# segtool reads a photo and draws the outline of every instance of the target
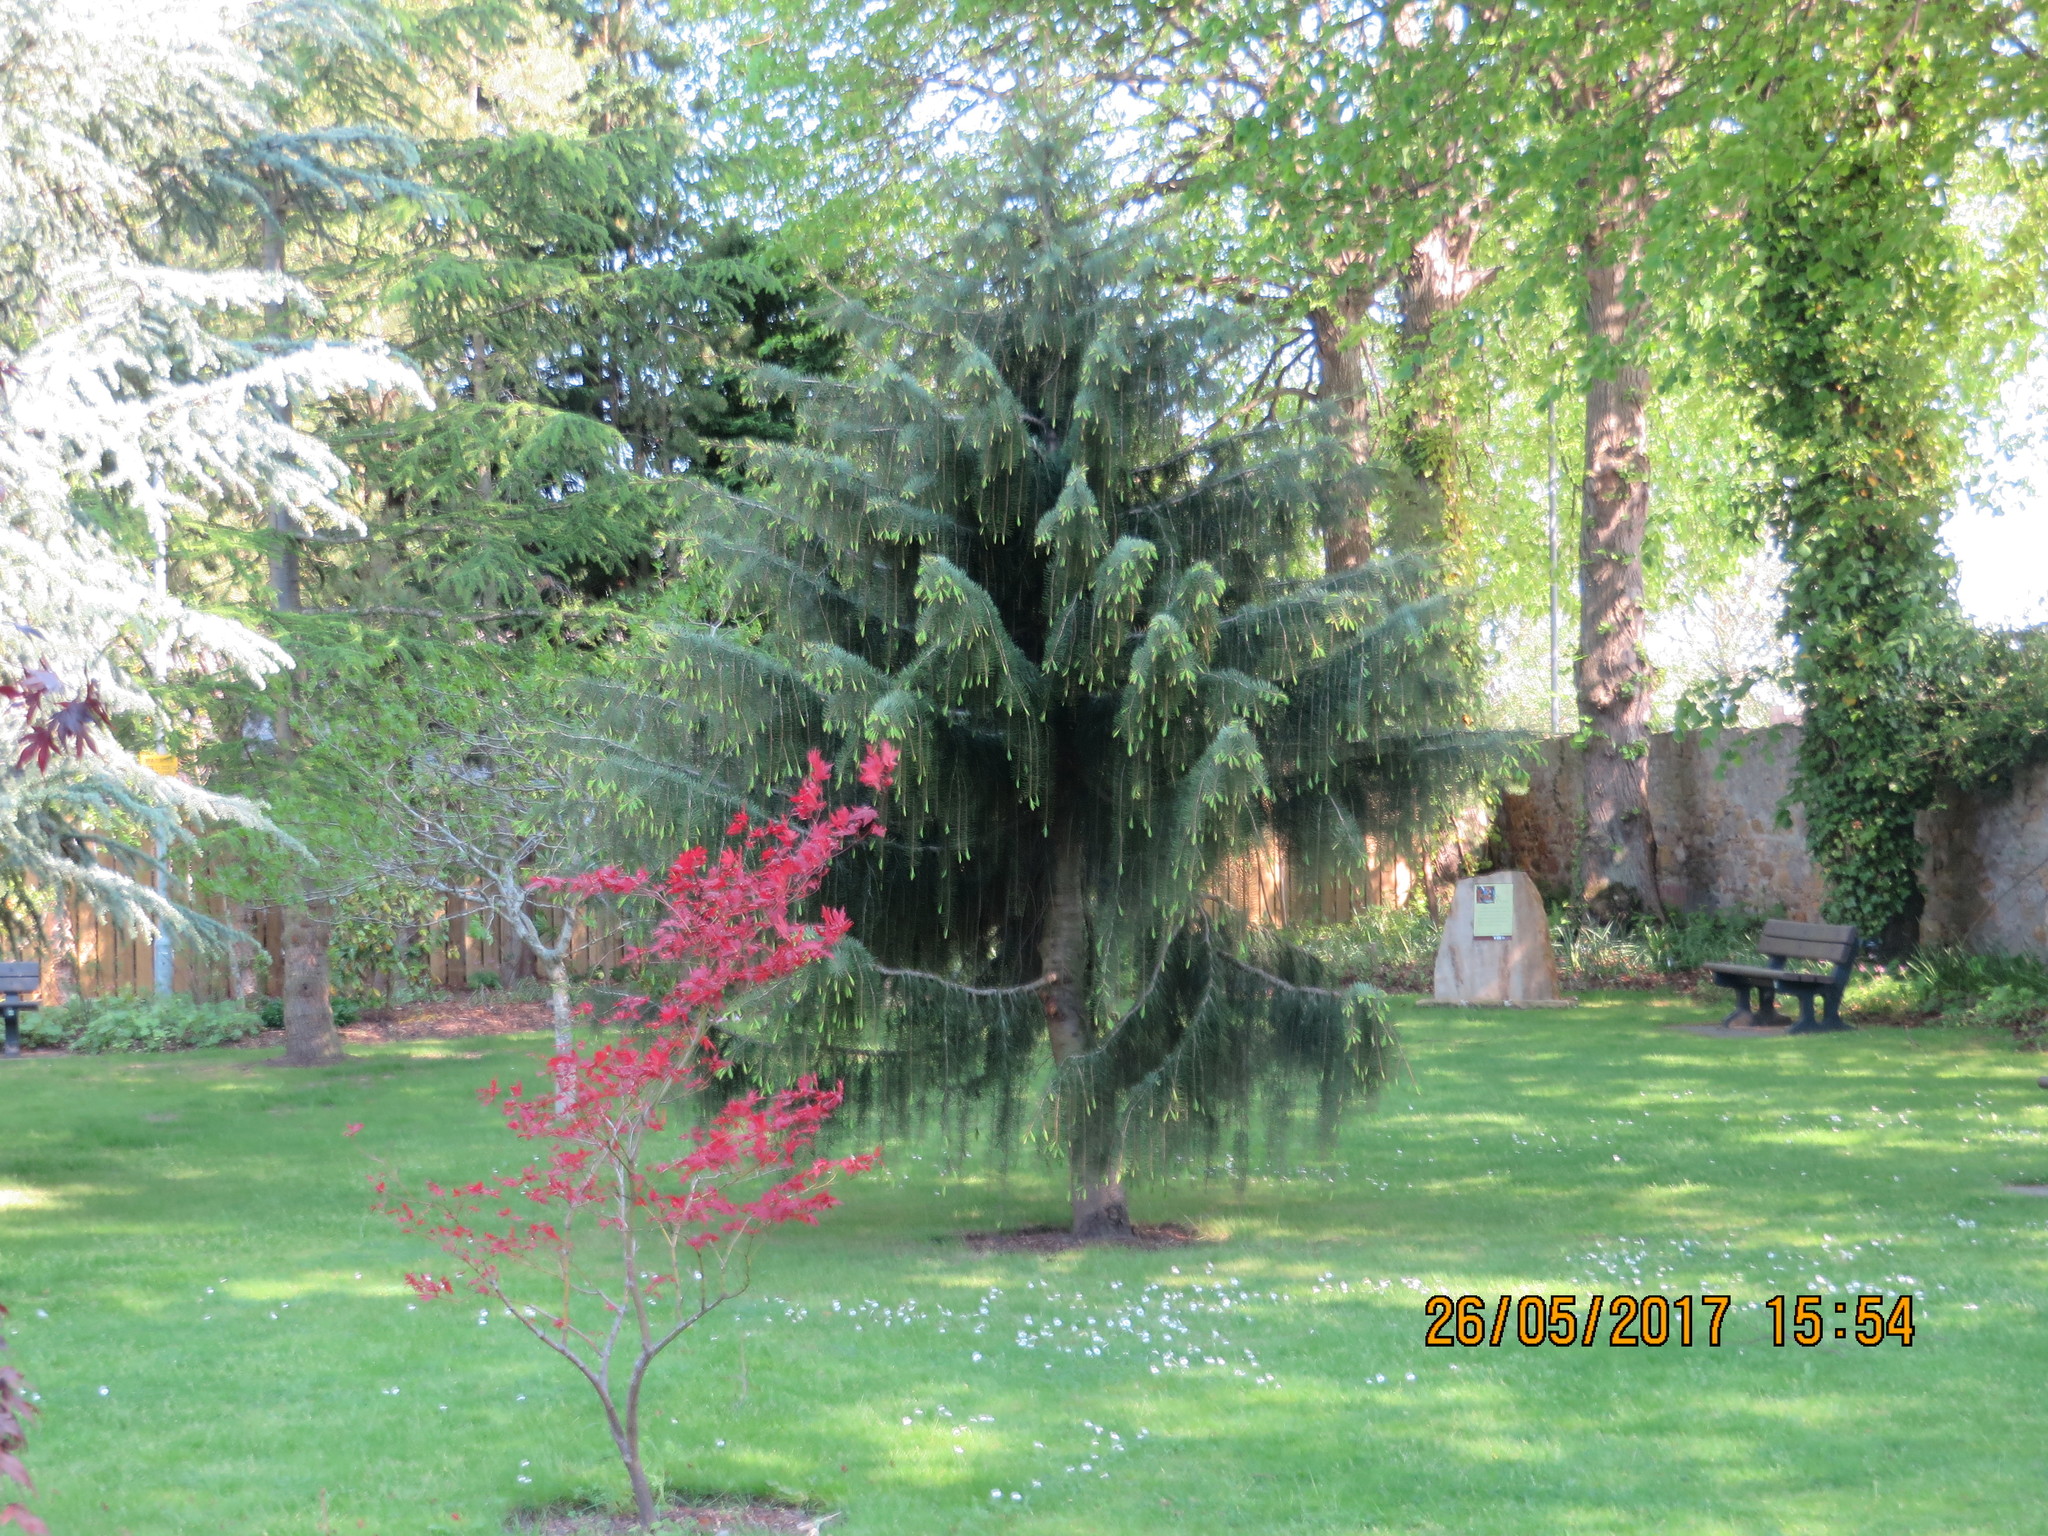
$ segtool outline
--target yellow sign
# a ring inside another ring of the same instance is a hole
[[[1480,882],[1474,886],[1474,918],[1473,935],[1475,939],[1506,940],[1513,938],[1513,885],[1508,882]]]
[[[137,752],[137,760],[145,767],[162,776],[175,776],[179,770],[179,760],[175,755],[152,751]]]

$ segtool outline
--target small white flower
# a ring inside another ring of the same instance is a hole
[[[109,1395],[109,1388],[103,1385],[98,1388],[98,1395],[103,1396]]]

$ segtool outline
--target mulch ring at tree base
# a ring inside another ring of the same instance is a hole
[[[802,1536],[815,1536],[838,1515],[775,1501],[734,1499],[703,1501],[679,1500],[658,1509],[654,1528],[659,1532],[771,1532]],[[507,1520],[506,1529],[527,1536],[628,1536],[640,1530],[636,1517],[618,1511],[559,1507],[516,1513]]]
[[[552,1029],[549,1007],[545,1002],[471,997],[442,998],[402,1005],[392,1012],[377,1008],[339,1031],[345,1041],[368,1043],[542,1032]]]
[[[990,1232],[962,1233],[963,1241],[974,1253],[1019,1253],[1052,1254],[1090,1246],[1122,1246],[1149,1249],[1168,1249],[1186,1246],[1201,1240],[1198,1230],[1182,1223],[1133,1224],[1128,1236],[1087,1240],[1078,1239],[1069,1228],[1045,1226]]]

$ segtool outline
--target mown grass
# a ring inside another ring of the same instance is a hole
[[[1181,1252],[975,1257],[953,1238],[960,1230],[1058,1218],[1058,1179],[1030,1161],[1001,1174],[985,1155],[948,1169],[931,1146],[904,1142],[822,1230],[779,1236],[761,1255],[754,1294],[671,1355],[656,1394],[650,1458],[679,1489],[779,1494],[845,1512],[832,1529],[855,1533],[1438,1532],[2034,1532],[2043,1528],[2041,1445],[2048,1444],[2048,1202],[2003,1187],[2048,1180],[2048,1095],[2034,1085],[2041,1063],[1991,1032],[1874,1030],[1798,1039],[1721,1040],[1665,1028],[1715,1013],[1714,1001],[1632,995],[1556,1012],[1409,1011],[1402,1019],[1408,1069],[1377,1111],[1348,1125],[1333,1169],[1247,1183],[1187,1181],[1142,1191],[1141,1218],[1192,1220],[1214,1240]],[[508,1143],[471,1088],[521,1072],[538,1039],[376,1047],[329,1071],[282,1073],[237,1050],[148,1058],[34,1059],[0,1069],[0,1296],[16,1308],[9,1333],[46,1409],[31,1446],[40,1508],[62,1536],[494,1531],[516,1506],[620,1491],[621,1479],[580,1382],[474,1303],[414,1309],[399,1277],[424,1257],[367,1210],[370,1153],[420,1176],[468,1174],[507,1160]],[[1734,1292],[1724,1347],[1430,1350],[1423,1346],[1423,1294],[1643,1290]],[[1913,1347],[1772,1349],[1762,1296],[1858,1287],[1922,1297]]]

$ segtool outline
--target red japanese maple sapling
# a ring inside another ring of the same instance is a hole
[[[18,1454],[26,1440],[25,1421],[36,1412],[26,1383],[17,1370],[0,1359],[0,1478],[6,1478],[33,1492],[33,1484]],[[48,1528],[43,1521],[18,1502],[7,1502],[0,1510],[0,1526],[12,1524],[19,1528],[20,1536],[47,1536]],[[0,1335],[0,1351],[6,1348],[5,1337]],[[7,1316],[7,1309],[0,1305],[0,1318]]]
[[[715,859],[700,847],[680,854],[661,882],[607,868],[550,885],[656,896],[665,909],[647,946],[629,955],[688,967],[663,999],[628,998],[616,1018],[649,1026],[642,1042],[576,1048],[549,1061],[550,1086],[542,1096],[490,1084],[479,1097],[499,1104],[512,1134],[545,1150],[518,1172],[451,1188],[429,1183],[424,1200],[407,1201],[377,1182],[381,1205],[405,1230],[431,1236],[454,1262],[445,1273],[406,1276],[422,1297],[448,1296],[464,1285],[497,1304],[592,1384],[628,1475],[641,1528],[651,1530],[656,1508],[640,1447],[640,1409],[646,1373],[672,1342],[747,1287],[753,1242],[776,1225],[815,1220],[838,1202],[831,1183],[871,1167],[878,1153],[831,1159],[812,1154],[818,1133],[842,1101],[842,1091],[807,1079],[774,1095],[746,1094],[675,1138],[663,1134],[678,1102],[706,1091],[724,1066],[706,1027],[735,992],[787,975],[828,954],[850,928],[844,913],[827,908],[810,924],[796,916],[840,850],[882,830],[872,807],[824,808],[830,769],[815,752],[786,817],[756,825],[744,812],[728,826],[728,844]],[[858,776],[874,791],[889,786],[898,754],[881,744],[869,750]]]

